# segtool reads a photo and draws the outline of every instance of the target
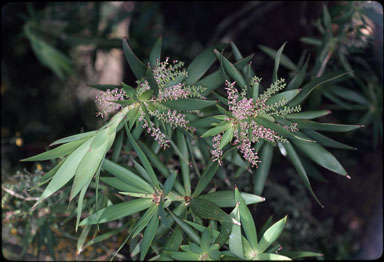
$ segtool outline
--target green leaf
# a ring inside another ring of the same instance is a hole
[[[211,238],[210,234],[209,229],[205,229],[203,232],[201,239],[201,244],[200,242],[201,250],[202,252],[207,253],[209,251],[210,243],[210,236]],[[194,244],[193,242],[192,244]]]
[[[287,42],[285,42],[279,49],[276,53],[275,57],[275,61],[273,73],[272,78],[272,83],[274,83],[278,78],[278,74],[277,76],[278,69],[280,62],[282,54],[282,52]]]
[[[98,169],[108,150],[107,148],[109,140],[114,140],[116,132],[111,135],[108,135],[109,128],[105,128],[107,129],[100,130],[94,137],[89,149],[87,153],[81,161],[76,171],[75,176],[70,195],[70,202],[80,191],[92,178]]]
[[[200,110],[213,105],[216,104],[216,100],[206,100],[196,99],[188,98],[190,99],[185,99],[181,98],[183,99],[173,100],[169,100],[162,103],[162,104],[171,109],[175,109],[181,111],[183,111]]]
[[[102,182],[116,189],[121,192],[129,192],[143,194],[148,194],[148,192],[147,192],[142,189],[140,189],[131,185],[127,184],[121,180],[115,177],[102,177],[100,178]]]
[[[268,143],[264,143],[261,150],[260,156],[261,162],[256,170],[254,180],[254,193],[258,195],[262,193],[264,188],[265,182],[269,173],[273,155],[273,147]]]
[[[126,132],[131,143],[139,158],[147,172],[150,176],[152,181],[152,185],[157,188],[159,188],[159,184],[157,178],[151,165],[141,148],[138,146],[135,140],[132,136],[126,124]]]
[[[84,156],[87,152],[93,139],[91,138],[76,149],[65,161],[60,167],[40,197],[39,201],[32,207],[34,208],[45,199],[47,198],[57,191],[67,183],[75,174],[76,170]]]
[[[151,179],[149,175],[145,169],[144,168],[144,167],[139,164],[139,163],[132,159],[134,163],[136,169],[143,178],[149,183],[151,183]]]
[[[131,49],[127,41],[127,38],[124,38],[123,41],[123,50],[125,57],[131,68],[133,73],[138,80],[145,76],[146,71],[146,67],[144,63],[138,59]]]
[[[192,252],[184,252],[168,251],[164,251],[165,254],[170,256],[177,261],[196,261],[200,259],[200,255]]]
[[[235,127],[231,126],[233,127],[231,127],[225,131],[221,139],[220,146],[219,145],[219,150],[222,150],[226,145],[232,141],[234,133]]]
[[[241,258],[244,259],[243,248],[242,242],[241,227],[240,225],[233,224],[231,233],[229,237],[229,249],[232,253]],[[235,209],[231,212],[231,216],[238,221],[240,221],[240,218],[239,205],[236,205]]]
[[[152,243],[157,231],[159,223],[159,220],[157,215],[153,215],[152,218],[144,232],[143,240],[141,245],[140,260],[143,260],[145,257],[148,251],[150,246]]]
[[[233,191],[227,190],[225,191],[218,191],[199,196],[199,198],[207,199],[208,200],[215,203],[218,206],[222,208],[231,207],[235,207],[235,195]],[[247,205],[258,203],[265,201],[265,198],[256,195],[243,192],[242,191],[241,195]]]
[[[204,219],[216,220],[220,222],[221,223],[225,222],[228,223],[235,223],[239,224],[239,222],[235,220],[234,220],[226,213],[214,203],[208,200],[201,198],[193,198],[190,202],[189,208],[198,216]]]
[[[88,217],[83,220],[80,224],[81,226],[107,222],[122,218],[136,213],[146,209],[150,207],[153,203],[152,199],[148,199],[137,199],[113,205],[102,209]]]
[[[308,64],[309,60],[309,55],[305,63],[298,73],[293,77],[293,78],[288,84],[286,88],[286,90],[290,90],[299,88],[303,82],[303,81],[305,77]]]
[[[91,131],[83,133],[82,133],[70,136],[63,138],[60,139],[55,141],[48,146],[51,146],[59,144],[66,143],[79,140],[86,138],[87,138],[94,135],[98,131]]]
[[[271,253],[258,253],[254,258],[254,260],[273,260],[271,261],[291,260],[290,258],[282,255]]]
[[[362,125],[349,125],[339,124],[325,123],[321,123],[309,120],[301,120],[298,119],[294,121],[299,125],[296,126],[300,129],[320,130],[322,131],[343,132],[351,131],[352,130],[363,127]]]
[[[308,135],[311,138],[315,140],[325,147],[337,148],[342,149],[357,150],[357,148],[347,145],[337,141],[325,136],[318,132],[313,130],[307,129],[309,130],[304,130],[304,133]]]
[[[190,85],[191,84],[193,84],[199,80],[208,70],[215,61],[216,57],[213,52],[214,49],[220,49],[224,48],[227,44],[217,44],[206,49],[195,58],[188,67],[187,70],[188,74],[188,78],[186,79],[186,83]]]
[[[337,72],[331,74],[325,75],[319,78],[317,78],[304,85],[300,93],[294,98],[289,102],[287,106],[291,106],[292,107],[297,105],[301,103],[315,88],[320,86],[326,83],[329,83],[341,77],[346,75],[347,73],[340,74]]]
[[[87,237],[91,228],[91,226],[86,226],[82,231],[77,241],[77,245],[76,252],[77,255],[81,253],[83,251],[83,247]]]
[[[164,184],[164,188],[163,193],[164,197],[168,195],[168,194],[172,189],[174,185],[176,178],[177,173],[173,172],[166,180]]]
[[[129,170],[107,159],[105,159],[102,166],[103,170],[111,174],[117,178],[130,186],[135,187],[146,192],[147,193],[153,194],[154,193],[154,189],[144,180]]]
[[[266,231],[263,235],[261,239],[257,248],[258,253],[262,253],[263,252],[279,237],[283,230],[286,223],[287,216],[285,217],[274,224],[268,229]]]
[[[160,62],[161,56],[162,41],[162,37],[159,37],[152,49],[149,57],[149,61],[152,68],[155,68],[158,60],[158,62]]]
[[[62,157],[72,152],[86,141],[87,141],[89,137],[86,137],[79,140],[72,141],[48,151],[37,155],[35,156],[20,160],[21,161],[42,161]]]
[[[116,140],[116,141],[113,146],[113,152],[111,157],[111,161],[116,162],[118,162],[120,154],[122,149],[123,143],[124,133],[122,129],[118,134]]]
[[[121,82],[121,83],[123,87],[123,89],[130,98],[132,98],[136,99],[136,89],[128,85],[123,82]]]
[[[298,173],[298,174],[304,183],[305,186],[314,198],[318,204],[322,207],[324,207],[319,200],[315,194],[312,188],[305,169],[300,160],[300,159],[291,143],[286,143],[284,144],[288,154],[288,156]]]
[[[305,37],[301,37],[300,40],[302,42],[310,45],[321,46],[322,42],[321,40],[315,38]]]
[[[331,113],[331,111],[329,110],[315,110],[313,111],[308,111],[296,113],[287,114],[285,117],[288,119],[312,119],[327,115]]]
[[[176,225],[170,236],[167,240],[164,245],[164,251],[177,251],[183,240],[182,229],[181,230],[180,226]]]
[[[204,190],[211,180],[216,172],[218,167],[218,163],[216,162],[212,162],[212,160],[210,160],[209,163],[205,169],[199,180],[197,185],[192,195],[192,197],[196,197],[201,194],[202,191]]]
[[[235,199],[236,203],[240,203],[239,208],[240,215],[241,225],[249,242],[250,245],[253,250],[256,250],[258,246],[257,235],[255,224],[251,213],[249,210],[238,189],[236,185],[235,190]]]
[[[113,230],[98,236],[94,238],[89,241],[84,245],[84,249],[86,249],[88,247],[101,242],[117,234],[126,229],[126,226],[122,226],[122,227],[117,228]]]
[[[262,235],[264,235],[265,231],[271,226],[272,226],[273,220],[273,215],[270,215],[269,217],[262,227],[259,231],[259,235],[261,239]]]
[[[156,154],[154,154],[152,150],[144,143],[140,141],[138,141],[140,147],[148,157],[151,162],[159,171],[164,177],[168,177],[170,173],[170,172],[168,169],[158,157]]]
[[[284,100],[288,102],[289,101],[293,99],[300,91],[299,89],[292,89],[294,90],[285,91],[277,94],[269,98],[266,102],[267,105],[271,105],[280,101]]]
[[[328,151],[317,143],[311,143],[305,142],[298,140],[292,140],[293,144],[298,148],[307,156],[315,162],[321,166],[340,175],[347,176],[347,173],[337,159]],[[302,136],[304,136],[305,137],[306,136],[302,134]]]
[[[359,104],[365,105],[369,105],[370,102],[367,99],[357,92],[353,90],[340,86],[332,86],[332,87],[327,90],[327,91],[336,95],[346,100],[358,103]]]
[[[76,223],[76,227],[75,228],[77,233],[79,223],[80,221],[82,210],[83,200],[88,187],[90,183],[90,180],[87,185],[83,187],[79,196],[77,211]]]
[[[200,244],[200,238],[198,234],[187,224],[176,216],[174,215],[172,211],[169,211],[169,212],[174,220],[188,236],[193,241],[198,244]]]
[[[246,82],[239,70],[227,59],[215,49],[214,52],[219,59],[220,57],[220,60],[224,68],[236,83],[243,89],[246,87]]]
[[[216,136],[216,135],[221,133],[230,128],[230,125],[226,124],[224,125],[220,125],[210,129],[205,132],[201,137],[203,137]]]
[[[188,163],[186,161],[182,161],[182,159],[180,159],[180,163],[182,176],[183,177],[184,189],[186,193],[186,195],[190,196],[191,194],[190,176],[189,167]],[[186,142],[185,137],[183,133],[179,131],[177,131],[177,142],[179,149],[180,147],[180,152],[185,160],[189,161],[189,155]]]
[[[230,43],[232,50],[233,53],[236,60],[237,61],[241,60],[243,57],[241,53],[235,44],[231,41]]]
[[[202,79],[195,84],[197,85],[201,85],[207,88],[202,94],[203,96],[207,96],[210,92],[216,89],[221,86],[224,82],[224,80],[222,76],[220,71],[216,71],[216,72],[210,74]]]
[[[285,55],[280,53],[281,65],[285,66],[288,69],[292,71],[299,71],[299,70],[295,64]],[[279,51],[275,51],[275,50],[266,46],[260,45],[259,44],[259,48],[270,57],[275,58],[280,50],[279,48]]]
[[[278,253],[284,256],[288,257],[292,259],[306,257],[310,257],[323,256],[323,254],[309,251],[281,251]]]

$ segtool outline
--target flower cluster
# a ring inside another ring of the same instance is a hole
[[[161,147],[165,149],[167,147],[169,147],[169,141],[166,137],[157,126],[157,129],[152,121],[147,121],[143,112],[140,116],[139,121],[143,122],[143,123],[142,127],[147,129],[147,133],[150,133],[153,138],[158,142]]]
[[[185,119],[185,115],[181,113],[179,113],[175,110],[167,109],[161,112],[160,110],[149,111],[149,114],[166,123],[171,125],[174,128],[178,127],[178,126],[183,128],[187,130],[194,131],[194,128],[189,126],[189,121]]]
[[[159,93],[157,99],[158,102],[162,102],[168,100],[176,100],[180,98],[187,98],[191,93],[191,91],[183,89],[184,84],[180,83],[178,84],[177,84],[167,88],[166,87],[159,90]]]
[[[181,69],[184,65],[184,63],[180,61],[175,60],[174,59],[173,64],[168,63],[169,60],[168,56],[165,61],[161,62],[158,59],[155,68],[153,69],[153,73],[155,80],[157,83],[160,89],[166,87],[169,82],[175,80],[179,77],[187,77],[187,73],[184,68],[182,71]]]
[[[235,86],[236,82],[231,83],[226,81],[226,88],[227,93],[229,110],[232,114],[233,118],[228,119],[227,121],[231,121],[236,127],[233,133],[233,140],[232,144],[237,146],[244,158],[252,164],[252,166],[256,166],[260,162],[259,158],[252,145],[252,143],[258,143],[260,138],[269,141],[273,143],[277,141],[286,142],[287,140],[279,135],[274,131],[257,123],[254,119],[258,116],[285,115],[294,112],[298,112],[302,109],[298,106],[292,108],[286,106],[287,101],[283,99],[274,103],[268,103],[268,99],[272,97],[272,95],[283,89],[285,86],[284,78],[276,81],[262,94],[255,100],[246,98],[246,92],[239,93]],[[219,164],[221,164],[220,158],[223,153],[219,148],[222,132],[214,137],[212,141],[214,150],[211,150],[212,157],[214,161],[219,161]],[[285,127],[289,131],[293,132],[297,131],[297,124],[292,124],[294,125]],[[253,84],[258,84],[261,79],[256,77],[252,79]]]
[[[112,91],[109,89],[101,94],[96,96],[96,100],[95,100],[99,105],[99,107],[100,111],[96,113],[96,117],[101,116],[102,118],[108,114],[108,113],[121,108],[121,105],[117,103],[111,102],[114,101],[123,100],[125,95],[126,95],[126,92],[122,89],[115,88]]]

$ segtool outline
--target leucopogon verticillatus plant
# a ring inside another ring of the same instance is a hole
[[[130,232],[116,253],[129,241],[132,258],[143,260],[153,254],[150,260],[270,260],[317,256],[322,254],[306,251],[281,251],[281,245],[276,242],[285,225],[286,217],[273,224],[269,219],[259,231],[259,237],[248,205],[266,201],[260,195],[269,170],[273,148],[279,148],[282,155],[288,156],[308,189],[319,203],[309,183],[306,171],[296,150],[321,166],[346,177],[346,171],[331,153],[324,146],[348,149],[354,149],[321,134],[314,130],[335,131],[350,131],[360,126],[321,123],[309,120],[329,114],[329,110],[301,111],[300,104],[314,88],[340,77],[336,74],[313,80],[302,86],[308,61],[296,76],[286,84],[284,79],[278,79],[277,72],[284,45],[277,51],[271,85],[262,93],[261,79],[256,76],[251,67],[252,55],[244,58],[232,42],[231,47],[237,61],[233,64],[217,50],[225,48],[228,44],[220,44],[207,48],[185,68],[183,62],[168,59],[161,60],[161,37],[155,44],[146,64],[136,57],[126,39],[122,40],[124,54],[136,79],[136,88],[124,83],[120,85],[89,85],[104,91],[95,98],[100,110],[95,115],[107,120],[110,114],[117,111],[100,129],[59,139],[51,144],[60,146],[22,161],[43,161],[58,158],[59,162],[41,180],[38,186],[49,183],[33,208],[42,205],[43,201],[62,188],[73,178],[69,201],[78,196],[76,215],[76,230],[81,227],[77,253],[92,245],[124,230]],[[240,192],[236,185],[233,191],[215,187],[208,191],[208,186],[221,165],[241,170],[255,170],[255,192]],[[115,220],[127,221],[128,216],[134,217],[116,231],[106,232],[85,243],[91,228],[103,229],[103,224]],[[217,59],[220,63],[220,69],[206,74]],[[135,166],[128,166],[128,159],[120,153],[135,151],[128,157]],[[83,208],[91,212],[81,220]],[[229,215],[221,208],[233,208]],[[287,84],[290,90],[279,93]],[[168,165],[171,159],[176,160],[177,164]],[[89,191],[88,187],[95,189],[95,195]],[[151,136],[141,135],[144,130]]]

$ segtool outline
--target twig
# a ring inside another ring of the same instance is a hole
[[[2,185],[2,189],[11,195],[17,198],[22,199],[26,201],[36,201],[40,199],[37,197],[25,197],[21,195],[16,193],[9,189],[3,186]]]

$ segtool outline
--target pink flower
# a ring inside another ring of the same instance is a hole
[[[100,95],[96,96],[96,98],[95,102],[97,102],[100,106],[100,111],[96,113],[96,116],[101,116],[102,118],[108,114],[108,113],[121,108],[121,105],[110,101],[114,101],[123,100],[126,93],[123,89],[120,89],[116,88],[113,90],[107,89],[107,91],[100,94]]]

